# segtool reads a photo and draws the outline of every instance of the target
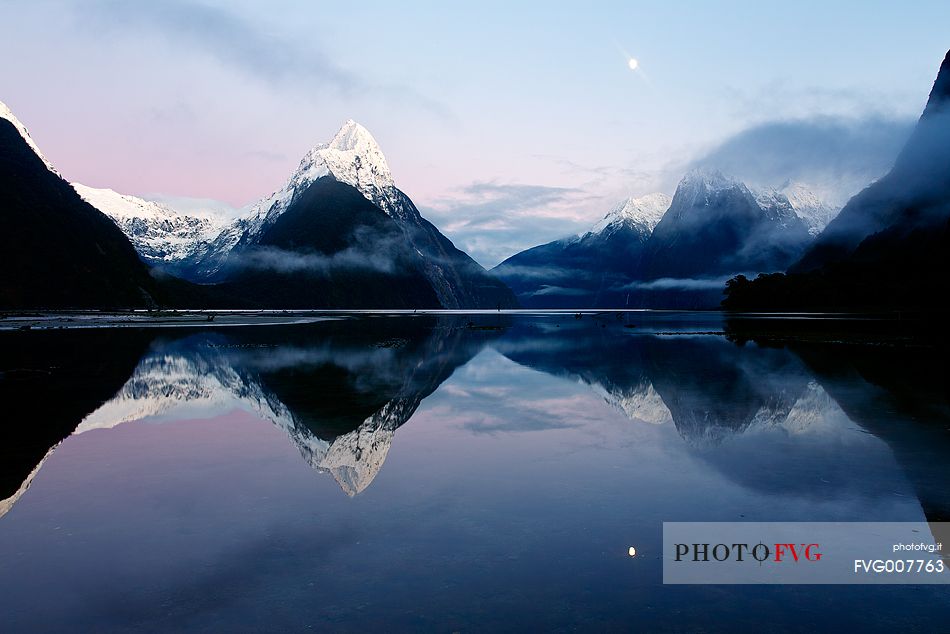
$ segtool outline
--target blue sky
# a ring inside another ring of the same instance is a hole
[[[44,152],[69,179],[141,195],[210,198],[241,206],[277,188],[309,147],[331,137],[346,118],[356,118],[373,132],[385,152],[397,182],[448,235],[487,266],[516,251],[591,225],[620,197],[672,189],[685,167],[743,129],[778,121],[836,120],[858,130],[911,121],[921,110],[939,64],[949,46],[950,2],[595,2],[585,6],[544,2],[413,3],[118,1],[0,0],[0,96],[29,128]],[[638,72],[627,67],[628,55],[640,60]]]

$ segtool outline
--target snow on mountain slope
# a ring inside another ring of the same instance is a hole
[[[11,122],[29,146],[44,163],[50,171],[59,176],[59,173],[45,157],[33,140],[28,130],[13,113],[6,104],[0,101],[0,119],[4,119]]]
[[[805,184],[794,182],[786,182],[781,188],[764,188],[753,191],[757,202],[763,209],[783,214],[787,212],[795,215],[805,223],[811,236],[817,236],[824,228],[837,214],[841,208],[826,203],[812,190]]]
[[[672,422],[672,414],[652,384],[648,383],[635,386],[629,389],[616,388],[609,388],[597,383],[592,383],[591,387],[597,393],[601,395],[605,402],[619,410],[630,419],[658,425]]]
[[[8,498],[0,500],[0,518],[7,514],[31,486],[35,477],[40,471],[45,463],[62,443],[62,441],[48,450],[48,451],[25,479],[17,491]]]
[[[826,438],[825,442],[834,438],[835,445],[844,445],[864,441],[864,434],[855,433],[859,430],[834,399],[816,381],[810,381],[802,392],[794,401],[788,402],[766,404],[758,410],[742,434],[777,432],[790,436],[804,436],[808,435]]]
[[[788,181],[779,187],[749,187],[742,182],[723,175],[720,171],[706,168],[696,168],[685,175],[678,188],[691,196],[709,198],[729,189],[734,189],[738,192],[749,192],[760,207],[767,212],[772,219],[781,221],[790,219],[793,214],[804,222],[811,236],[817,236],[842,208],[826,202],[806,184]]]
[[[706,168],[695,168],[686,173],[677,186],[669,209],[654,229],[652,238],[658,239],[662,236],[675,239],[677,234],[695,235],[697,229],[724,215],[728,216],[759,217],[761,210],[753,193],[746,184],[719,171]]]
[[[795,212],[806,224],[812,236],[818,235],[837,215],[841,210],[841,206],[828,203],[806,185],[801,183],[793,182],[787,182],[779,190],[786,196]]]
[[[369,200],[375,203],[384,196],[386,190],[395,186],[385,158],[377,143],[367,129],[352,120],[347,120],[329,143],[317,145],[307,152],[294,172],[282,188],[250,206],[247,213],[248,227],[253,232],[266,222],[272,222],[289,207],[297,194],[301,193],[318,178],[330,176],[357,189]]]
[[[131,241],[142,258],[154,264],[200,263],[205,273],[215,273],[234,246],[258,234],[265,225],[274,222],[310,184],[320,178],[328,176],[355,187],[369,200],[391,215],[402,211],[393,180],[384,156],[376,141],[365,128],[349,119],[329,143],[318,145],[308,151],[284,186],[270,195],[244,208],[236,220],[214,210],[183,213],[164,204],[116,192],[110,189],[97,189],[77,183],[72,184],[81,197],[111,218]],[[1,102],[0,116],[11,120],[36,153],[42,157],[25,128]]]
[[[684,219],[689,225],[699,221],[705,222],[709,209],[730,208],[740,208],[746,211],[756,208],[758,204],[753,193],[746,184],[734,178],[724,175],[721,171],[708,168],[694,168],[685,174],[678,184],[669,209],[655,228],[662,232],[672,227],[678,227]]]
[[[349,184],[362,192],[368,199],[373,200],[386,189],[395,185],[386,160],[379,146],[367,129],[352,120],[348,120],[329,144],[318,151],[331,173],[337,180]]]
[[[753,191],[756,203],[766,212],[769,219],[773,220],[783,227],[788,227],[790,222],[797,222],[798,216],[795,210],[786,195],[776,190]]]
[[[671,201],[670,197],[662,193],[654,193],[638,198],[629,198],[621,202],[605,215],[603,219],[597,223],[581,236],[589,234],[598,235],[606,232],[611,233],[625,223],[634,226],[644,233],[649,234],[669,208]]]
[[[73,187],[82,198],[112,219],[129,239],[141,257],[153,263],[174,262],[182,260],[192,255],[204,245],[213,242],[227,225],[227,221],[220,213],[213,211],[185,214],[159,203],[128,195],[121,194],[109,189],[99,189],[72,182]]]
[[[182,354],[175,351],[157,352],[142,359],[131,377],[115,396],[83,419],[74,433],[79,434],[95,429],[108,429],[124,423],[142,420],[161,422],[167,420],[211,418],[238,409],[250,412],[283,428],[293,427],[292,416],[284,404],[268,396],[262,388],[232,367],[225,357],[210,347],[191,354]]]
[[[723,175],[720,171],[701,168],[689,171],[677,186],[670,208],[655,228],[646,245],[641,274],[644,279],[677,278],[710,278],[750,271],[772,271],[783,270],[798,257],[810,239],[807,226],[797,215],[786,196],[780,192],[757,196],[744,182]],[[700,299],[703,307],[718,305],[718,287]]]

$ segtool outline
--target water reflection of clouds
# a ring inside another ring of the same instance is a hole
[[[597,425],[611,412],[596,395],[580,383],[568,384],[543,373],[523,367],[493,350],[486,350],[457,372],[433,397],[438,403],[433,410],[455,425],[476,434],[516,433],[570,429]]]

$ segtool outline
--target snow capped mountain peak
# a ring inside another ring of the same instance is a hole
[[[317,179],[329,175],[339,181],[353,186],[371,200],[378,196],[382,189],[395,186],[386,160],[377,142],[367,129],[350,118],[343,125],[330,142],[318,144],[307,152],[285,188],[292,187],[299,192]]]
[[[714,193],[725,190],[744,186],[741,182],[733,178],[726,176],[718,169],[702,168],[694,168],[685,174],[677,188],[677,192],[681,189],[694,190],[700,189],[710,193]]]
[[[330,143],[316,148],[318,153],[335,179],[355,187],[370,199],[378,196],[381,190],[395,185],[384,155],[375,139],[366,128],[351,119],[346,121]]]
[[[725,176],[720,170],[705,168],[694,168],[685,174],[676,189],[671,206],[674,210],[672,217],[677,217],[689,209],[705,207],[723,196],[746,198],[754,205],[752,194],[746,185],[736,179]]]
[[[372,151],[380,152],[378,144],[375,139],[366,128],[352,119],[348,119],[342,125],[338,132],[330,142],[321,146],[341,151],[347,151],[365,149]]]
[[[49,170],[58,176],[61,175],[53,166],[45,157],[33,140],[28,130],[19,120],[5,103],[0,100],[0,119],[4,119],[12,123],[26,143],[43,162]]]
[[[621,224],[626,223],[632,224],[645,233],[650,233],[669,208],[671,201],[670,197],[662,193],[653,193],[642,197],[636,198],[631,197],[619,203],[586,233],[593,234],[600,234],[612,227],[617,227]]]
[[[256,233],[265,223],[274,221],[292,204],[297,195],[301,194],[317,179],[329,176],[354,187],[369,200],[377,204],[387,198],[386,193],[394,184],[387,162],[377,142],[365,127],[351,119],[346,121],[330,142],[316,145],[305,154],[295,171],[281,189],[249,206],[246,221],[239,221],[240,226],[233,232],[234,236],[227,246],[233,246],[246,228],[252,233]]]
[[[716,196],[731,190],[750,195],[761,208],[773,219],[784,221],[793,216],[797,216],[807,226],[809,234],[816,236],[840,212],[840,207],[827,202],[810,186],[799,182],[787,181],[779,187],[760,187],[757,183],[754,189],[750,189],[745,183],[724,175],[720,170],[701,167],[690,170],[679,183],[674,197],[689,205],[708,203],[711,196]]]
[[[810,234],[817,236],[830,221],[834,219],[841,210],[841,206],[832,204],[825,200],[806,185],[798,182],[786,182],[780,190],[786,196],[795,212],[808,226]]]

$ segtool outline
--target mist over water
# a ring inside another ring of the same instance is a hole
[[[0,394],[9,409],[0,468],[0,605],[9,631],[96,630],[618,629],[734,631],[767,615],[777,629],[802,630],[855,624],[863,630],[939,630],[950,599],[938,586],[663,586],[660,556],[663,521],[945,521],[950,518],[947,455],[950,419],[941,344],[919,340],[909,346],[906,333],[842,337],[695,314],[609,313],[604,314],[365,316],[307,325],[249,328],[0,333],[4,350]]]

